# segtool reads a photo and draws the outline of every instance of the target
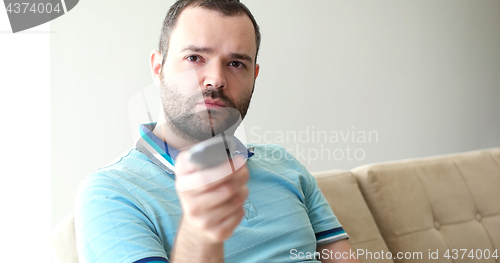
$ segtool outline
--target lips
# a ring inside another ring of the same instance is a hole
[[[225,107],[225,105],[222,101],[214,99],[205,99],[201,101],[197,104],[203,104],[207,107]]]

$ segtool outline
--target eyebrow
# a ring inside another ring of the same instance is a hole
[[[214,52],[214,49],[209,47],[202,47],[191,45],[189,45],[181,50],[181,52],[190,51],[194,52],[205,53],[209,54]],[[230,53],[229,57],[232,59],[238,59],[245,60],[251,63],[253,62],[253,60],[249,55],[241,53]]]
[[[181,52],[189,51],[205,53],[212,53],[213,51],[213,49],[208,47],[200,47],[192,45],[189,45],[181,50]]]
[[[239,59],[249,61],[247,62],[252,63],[253,61],[253,60],[249,55],[245,54],[235,53],[231,53],[230,56],[231,59]]]

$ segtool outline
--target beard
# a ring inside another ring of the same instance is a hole
[[[203,141],[222,133],[228,134],[232,135],[245,116],[248,110],[253,92],[253,89],[242,96],[239,101],[234,102],[224,94],[222,89],[208,89],[203,92],[198,90],[189,96],[185,96],[178,92],[179,87],[172,83],[167,83],[162,77],[161,82],[161,94],[162,104],[166,121],[174,133],[186,140],[193,142]],[[217,99],[224,103],[224,107],[207,108],[203,110],[195,112],[195,106],[204,99]]]

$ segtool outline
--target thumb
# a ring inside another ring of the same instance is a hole
[[[181,151],[177,156],[175,160],[176,176],[181,176],[192,173],[198,170],[198,168],[192,163],[188,160],[186,151]]]

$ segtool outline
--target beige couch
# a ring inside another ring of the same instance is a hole
[[[500,210],[500,148],[440,156],[367,165],[356,168],[351,171],[333,171],[314,173],[319,186],[350,237],[349,241],[354,250],[365,253],[360,258],[362,262],[493,262],[500,263]],[[392,259],[382,259],[382,250],[387,258],[387,251],[391,252]],[[497,250],[498,259],[492,258],[494,250]],[[488,251],[489,259],[484,258]],[[449,259],[445,257],[448,249]],[[483,260],[475,258],[482,255]],[[373,259],[378,256],[378,260]]]
[[[360,255],[361,262],[491,262],[500,263],[500,189],[500,148],[456,154],[367,165],[348,171],[337,170],[314,173],[319,186],[350,237],[349,241],[356,255]],[[77,262],[74,234],[73,219],[70,215],[55,227],[51,238],[54,262]],[[495,249],[499,259],[493,258]],[[489,250],[489,260],[484,258]],[[449,259],[445,257],[448,249]],[[484,259],[477,259],[480,254]]]

